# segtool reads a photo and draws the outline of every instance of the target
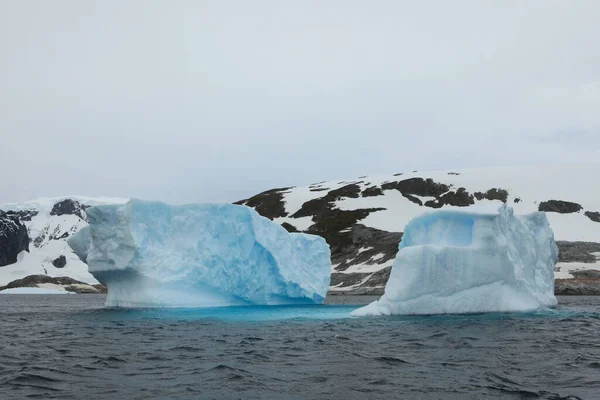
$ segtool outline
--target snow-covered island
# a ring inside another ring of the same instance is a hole
[[[250,208],[231,204],[194,204],[175,206],[159,202],[132,200],[125,204],[96,206],[86,210],[89,224],[69,239],[68,243],[79,257],[88,264],[90,273],[99,281],[108,287],[107,306],[118,307],[211,307],[249,304],[264,305],[320,303],[324,301],[329,285],[331,265],[329,247],[322,237],[300,233],[290,233],[278,224],[260,215]]]
[[[405,227],[403,239],[383,295],[381,299],[353,312],[353,316],[378,315],[418,315],[532,311],[540,308],[555,306],[553,269],[558,257],[558,249],[545,214],[540,212],[522,216],[515,216],[511,208],[504,205],[497,209],[488,207],[480,209],[462,210],[444,210],[427,213],[415,218]]]
[[[483,205],[510,205],[518,215],[544,210],[554,232],[559,250],[558,262],[554,271],[556,294],[600,294],[600,186],[594,184],[600,174],[600,165],[554,166],[481,168],[449,171],[420,172],[412,171],[379,176],[367,176],[341,181],[320,182],[309,185],[268,190],[238,202],[281,225],[289,231],[309,233],[323,237],[331,247],[331,273],[330,294],[382,294],[399,247],[405,226],[413,218],[430,210],[466,210]],[[91,206],[107,204],[124,204],[129,199],[65,196],[18,203],[0,205],[0,257],[0,290],[10,283],[31,276],[45,276],[52,279],[67,277],[102,290],[97,280],[88,270],[88,266],[75,255],[67,244],[67,240],[87,224],[86,210]],[[28,284],[38,285],[30,280]]]

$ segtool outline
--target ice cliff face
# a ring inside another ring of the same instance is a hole
[[[501,206],[497,211],[493,209],[438,211],[422,215],[412,220],[406,227],[384,294],[380,300],[355,311],[354,316],[373,315],[443,314],[525,311],[534,310],[542,306],[555,306],[553,269],[558,259],[558,250],[545,213],[538,212],[523,216],[515,216],[511,207]]]
[[[329,247],[321,237],[298,233],[289,233],[282,227],[247,207],[225,204],[203,204],[172,206],[163,203],[132,200],[125,204],[93,207],[87,210],[88,225],[67,241],[78,256],[88,264],[89,272],[99,281],[108,286],[107,306],[132,307],[166,307],[219,306],[241,304],[274,304],[319,303],[324,300],[329,284],[331,267]]]

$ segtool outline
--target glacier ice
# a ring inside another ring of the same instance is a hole
[[[68,244],[81,259],[87,263],[90,273],[99,281],[108,287],[107,306],[122,307],[207,307],[254,304],[268,305],[281,304],[322,303],[329,287],[331,266],[329,247],[323,238],[301,233],[289,233],[282,227],[245,206],[226,204],[195,204],[175,206],[157,202],[131,200],[125,204],[96,206],[87,210],[89,224],[68,240]]]
[[[440,210],[416,217],[407,224],[384,294],[381,299],[354,311],[352,316],[379,315],[413,315],[532,311],[544,306],[551,307],[557,304],[554,292],[553,269],[558,257],[558,251],[551,228],[544,213],[538,212],[517,217],[511,208],[504,205],[499,208],[479,208]]]

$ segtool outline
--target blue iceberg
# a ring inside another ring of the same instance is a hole
[[[248,207],[228,204],[195,204],[175,206],[157,202],[132,200],[125,204],[96,206],[87,210],[89,224],[68,240],[68,244],[81,259],[88,264],[89,271],[96,279],[108,287],[107,306],[118,307],[211,307],[254,304],[259,305],[305,304],[321,303],[324,299],[330,282],[331,263],[329,247],[322,237],[298,233],[289,233],[278,224],[260,215]]]
[[[511,208],[504,205],[478,208],[441,210],[425,214],[415,218],[407,225],[382,298],[353,312],[352,316],[379,315],[408,315],[451,314],[494,312],[522,312],[555,306],[553,270],[558,258],[558,251],[552,230],[544,213],[538,212],[517,217]]]

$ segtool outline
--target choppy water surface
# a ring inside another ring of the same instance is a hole
[[[509,314],[468,316],[348,318],[349,312],[358,306],[340,305],[289,307],[243,307],[214,310],[114,310],[102,308],[104,296],[86,295],[58,296],[24,295],[0,295],[0,398],[146,399],[151,398],[333,398],[356,399],[383,398],[466,399],[497,398],[556,399],[567,398],[600,399],[600,297],[560,297],[560,306],[556,311],[523,315]]]

